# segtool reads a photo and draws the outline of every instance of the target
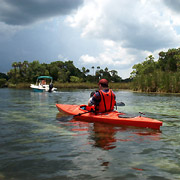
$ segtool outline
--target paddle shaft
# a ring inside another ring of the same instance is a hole
[[[75,115],[72,117],[81,116],[83,114],[90,113],[91,112],[95,112],[93,111],[88,111],[86,112],[80,113],[76,115]],[[119,102],[115,104],[117,105],[115,106],[125,106],[125,103],[121,102]]]
[[[86,112],[80,113],[76,115],[75,115],[72,117],[80,116],[80,115],[92,112],[94,111],[88,111]]]
[[[114,106],[125,106],[125,103],[123,102],[116,102],[116,105]]]

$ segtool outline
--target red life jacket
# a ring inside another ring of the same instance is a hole
[[[99,91],[101,98],[101,100],[98,106],[95,107],[97,108],[94,108],[98,111],[96,112],[102,112],[113,111],[114,107],[116,103],[115,99],[115,95],[110,88],[108,92],[105,92],[101,90]]]

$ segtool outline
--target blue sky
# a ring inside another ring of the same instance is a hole
[[[112,0],[33,0],[0,0],[0,60],[1,64],[0,68],[0,72],[8,72],[11,68],[12,63],[26,60],[30,62],[34,60],[38,60],[42,63],[48,63],[59,60],[63,61],[72,60],[76,66],[80,69],[84,66],[92,71],[91,66],[95,67],[99,66],[104,69],[106,66],[110,70],[118,70],[118,75],[124,78],[128,78],[132,70],[132,66],[145,60],[146,57],[152,54],[157,61],[159,51],[165,51],[171,48],[179,48],[180,40],[180,0]]]

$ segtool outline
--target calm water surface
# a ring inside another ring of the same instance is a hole
[[[56,93],[35,93],[28,90],[4,89],[0,89],[0,180],[39,180],[88,179],[105,179],[152,180],[156,179],[169,180],[173,180],[180,179],[180,95],[165,95],[151,94],[135,93],[127,91],[116,91],[117,101],[122,101],[127,105],[123,107],[118,107],[118,111],[136,114],[140,111],[145,113],[149,117],[164,121],[160,131],[142,128],[115,126],[96,123],[89,123],[74,121],[69,121],[69,118],[58,111],[55,106],[56,102],[70,104],[86,104],[91,90],[75,90],[73,91],[63,90]]]

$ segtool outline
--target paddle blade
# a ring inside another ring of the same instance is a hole
[[[121,102],[119,102],[115,104],[117,105],[115,106],[125,106],[125,103]]]

